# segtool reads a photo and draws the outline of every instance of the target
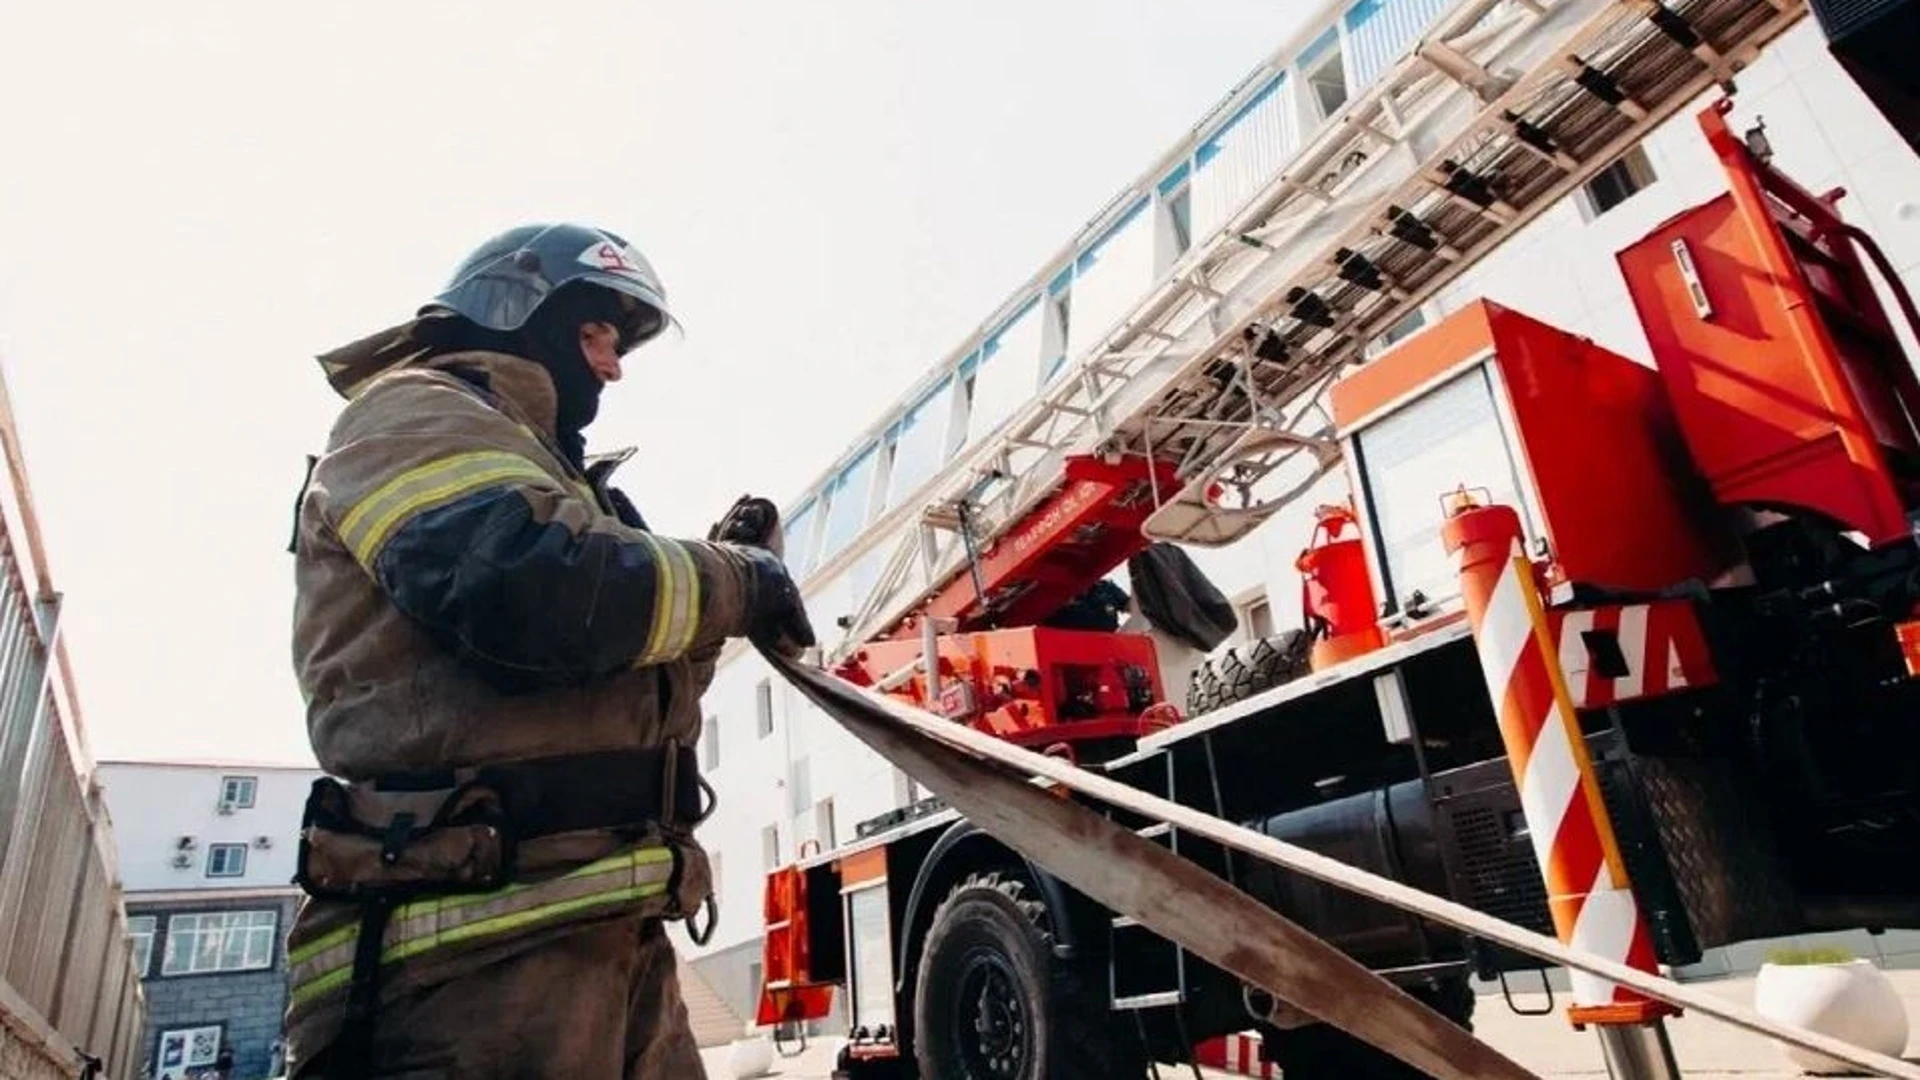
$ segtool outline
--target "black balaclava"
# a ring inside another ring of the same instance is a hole
[[[584,467],[584,430],[595,418],[603,385],[590,366],[580,345],[580,327],[591,322],[603,322],[621,328],[625,319],[619,299],[608,290],[588,285],[569,285],[558,290],[532,315],[522,332],[526,353],[547,370],[553,381],[556,395],[555,433],[560,446],[576,467]]]

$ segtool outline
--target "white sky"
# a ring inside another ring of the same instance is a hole
[[[311,356],[409,315],[478,240],[523,220],[582,219],[624,232],[659,268],[688,336],[635,354],[589,435],[591,449],[638,444],[620,482],[660,531],[696,535],[743,491],[786,500],[1319,5],[1301,0],[1062,0],[933,4],[911,0],[500,3],[490,0],[305,5],[123,2],[32,5],[9,14],[0,50],[0,358],[10,382],[96,756],[311,760],[288,648],[292,562],[284,550],[304,454],[318,449],[337,406]]]

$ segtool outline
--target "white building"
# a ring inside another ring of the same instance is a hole
[[[813,622],[830,645],[890,552],[880,522],[915,498],[942,463],[977,445],[1167,275],[1182,253],[1211,235],[1240,205],[1282,173],[1294,153],[1456,4],[1450,0],[1340,0],[1232,92],[1219,106],[961,346],[915,381],[897,405],[849,443],[848,451],[786,508],[788,559],[803,584]],[[698,969],[744,1012],[757,992],[761,942],[760,901],[765,871],[794,858],[801,844],[833,845],[853,838],[855,823],[904,804],[912,792],[904,777],[801,700],[751,653],[736,651],[724,662],[707,699],[704,765],[719,794],[717,810],[700,834],[715,856],[721,902],[718,929],[704,949],[682,943]],[[1471,300],[1486,297],[1643,361],[1651,358],[1612,256],[1666,218],[1722,190],[1722,176],[1693,119],[1704,98],[1689,105],[1389,333],[1402,338]],[[1910,287],[1920,289],[1920,162],[1827,53],[1820,29],[1808,16],[1739,76],[1733,123],[1742,131],[1763,118],[1780,168],[1814,191],[1846,187],[1843,210],[1876,237]],[[1338,472],[1237,546],[1191,553],[1241,609],[1244,634],[1297,626],[1299,585],[1292,563],[1311,531],[1311,507],[1344,494]]]
[[[135,967],[145,982],[149,1019],[140,1052],[156,1080],[184,1076],[187,1069],[214,1065],[224,1045],[232,1054],[231,1080],[248,1080],[275,1075],[284,1062],[282,1022],[286,1001],[285,937],[301,894],[293,882],[302,809],[311,784],[322,775],[317,768],[225,762],[112,762],[102,762],[98,774],[116,821]]]

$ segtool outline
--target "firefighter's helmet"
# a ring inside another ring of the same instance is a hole
[[[622,237],[604,229],[566,223],[523,225],[488,239],[460,263],[445,288],[420,310],[421,315],[450,311],[491,330],[510,332],[520,330],[547,299],[563,286],[581,283],[602,287],[620,296],[627,323],[622,328],[622,351],[650,340],[673,323],[660,279],[647,259]]]

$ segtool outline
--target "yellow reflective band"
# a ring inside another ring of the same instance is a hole
[[[396,908],[390,918],[380,962],[391,963],[447,945],[521,932],[582,911],[664,894],[667,888],[671,850],[656,846],[596,861],[551,881],[510,886],[490,892],[416,901]],[[300,1003],[341,987],[351,978],[352,958],[360,927],[352,922],[289,951],[288,961],[295,984],[290,997]],[[608,886],[569,896],[596,879],[605,879]]]
[[[641,539],[652,551],[656,568],[654,620],[646,646],[633,663],[634,668],[662,662],[682,654],[689,648],[697,632],[700,597],[700,589],[697,568],[690,553],[681,544],[640,533]]]
[[[475,451],[450,456],[401,472],[357,503],[345,516],[339,528],[340,537],[359,562],[369,567],[387,539],[408,519],[430,508],[449,503],[472,492],[507,481],[553,482],[547,472],[521,455],[497,451]]]

